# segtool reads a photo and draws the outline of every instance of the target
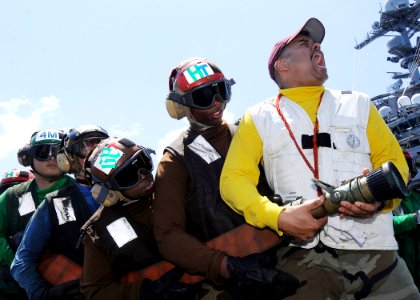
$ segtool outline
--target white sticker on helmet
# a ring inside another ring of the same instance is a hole
[[[53,200],[54,206],[58,220],[59,225],[65,224],[65,223],[73,221],[77,221],[76,220],[74,209],[72,205],[71,198],[69,197],[61,197],[59,198],[54,198]]]
[[[198,155],[203,159],[209,164],[214,161],[215,161],[221,157],[217,151],[200,135],[196,137],[192,143],[188,145],[189,150],[190,149]]]
[[[28,192],[24,194],[18,199],[19,203],[18,211],[21,217],[27,214],[35,211],[35,204],[31,194],[31,192]]]
[[[199,63],[192,66],[183,72],[183,74],[189,84],[193,83],[201,79],[214,74],[213,70],[212,69],[207,63]]]
[[[113,169],[117,166],[118,160],[122,157],[123,153],[121,150],[115,148],[109,147],[105,147],[107,148],[103,148],[101,152],[95,162],[93,166],[108,175],[111,171]]]
[[[59,134],[59,132],[60,131],[51,129],[52,130],[48,130],[40,131],[36,134],[35,138],[35,142],[38,142],[46,140],[61,140]]]
[[[137,238],[137,234],[135,232],[133,228],[125,217],[123,217],[116,220],[110,224],[106,227],[108,231],[118,246],[120,248],[129,242]]]

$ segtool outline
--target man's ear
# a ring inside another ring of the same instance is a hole
[[[287,67],[287,63],[285,59],[279,59],[275,62],[274,67],[275,71],[280,72],[288,69]]]

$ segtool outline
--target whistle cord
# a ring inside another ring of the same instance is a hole
[[[293,132],[290,127],[290,126],[280,108],[280,99],[283,94],[279,93],[276,99],[276,103],[275,103],[277,111],[285,125],[292,140],[295,146],[303,159],[313,174],[315,179],[319,179],[318,153],[317,137],[319,130],[319,124],[317,116],[314,125],[313,144],[314,166],[313,167],[303,152],[297,141]],[[322,196],[322,191],[320,187],[317,187],[317,192],[318,196]],[[320,100],[318,104],[317,110],[318,110],[322,100],[323,92],[320,97]]]

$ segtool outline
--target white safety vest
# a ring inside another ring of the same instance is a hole
[[[372,169],[370,158],[370,149],[366,133],[367,124],[369,119],[370,101],[367,95],[355,92],[344,92],[325,89],[321,104],[318,110],[319,133],[329,133],[331,141],[331,147],[319,147],[318,153],[319,167],[319,179],[334,186],[339,186],[343,180],[359,176],[364,168]],[[284,123],[276,110],[275,103],[276,98],[271,98],[252,107],[249,111],[263,143],[263,157],[265,173],[269,184],[275,193],[281,196],[285,205],[299,199],[310,200],[316,198],[317,194],[316,186],[311,180],[314,176],[295,146]],[[365,219],[349,217],[340,218],[338,213],[328,217],[328,223],[316,237],[304,243],[293,243],[305,248],[313,248],[320,240],[327,246],[338,249],[397,249],[397,243],[394,237],[392,218],[392,213],[378,213],[374,217]],[[299,146],[302,147],[301,139],[303,135],[313,136],[314,125],[303,108],[283,95],[280,101],[280,109],[288,122]],[[302,149],[309,162],[313,166],[313,148],[308,149]]]

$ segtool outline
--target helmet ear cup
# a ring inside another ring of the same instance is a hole
[[[66,153],[60,151],[57,155],[56,159],[58,168],[63,172],[67,173],[69,172],[71,167],[68,157]]]
[[[74,167],[74,159],[64,150],[65,151],[60,151],[57,155],[56,159],[58,168],[63,172],[68,173],[73,172],[74,170],[73,165]]]
[[[186,116],[187,114],[186,110],[189,108],[172,100],[168,98],[165,103],[166,103],[166,107],[167,111],[171,118],[179,120]]]
[[[32,162],[32,156],[31,154],[30,145],[28,144],[18,150],[17,157],[18,157],[18,161],[22,166],[27,167],[31,166]]]

